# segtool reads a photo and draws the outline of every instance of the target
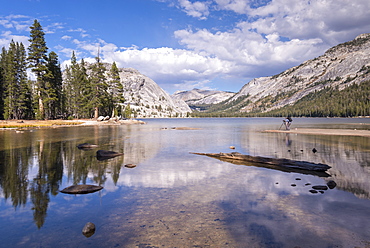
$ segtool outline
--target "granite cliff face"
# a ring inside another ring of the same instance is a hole
[[[338,87],[340,90],[352,84],[370,80],[370,34],[362,34],[351,41],[340,44],[326,51],[324,55],[305,62],[298,66],[289,69],[275,76],[256,78],[244,85],[240,91],[227,101],[231,105],[236,104],[240,105],[239,112],[249,112],[258,110],[267,111],[282,107],[293,103],[312,92],[319,91],[329,86],[334,87]]]
[[[181,99],[174,99],[154,82],[153,80],[134,69],[130,68],[119,68],[120,79],[125,91],[124,92],[124,97],[126,100],[126,104],[130,104],[130,109],[137,111],[137,117],[156,117],[160,118],[167,117],[187,117],[191,111],[188,105]]]
[[[222,91],[208,90],[192,89],[194,90],[186,91],[178,91],[176,92],[171,96],[175,99],[183,100],[189,105],[211,104],[216,104],[226,100],[235,95],[235,93]]]

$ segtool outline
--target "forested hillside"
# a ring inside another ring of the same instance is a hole
[[[300,99],[295,104],[286,106],[282,108],[266,112],[262,112],[258,110],[247,113],[242,113],[235,111],[229,106],[225,102],[214,106],[210,106],[207,112],[197,112],[193,113],[193,116],[202,117],[265,117],[283,117],[287,116],[308,117],[347,117],[370,116],[370,81],[366,81],[359,84],[353,84],[342,90],[337,87],[327,87],[320,91],[311,93]],[[234,103],[235,108],[239,109],[238,103]],[[224,110],[228,108],[228,112]]]
[[[293,105],[284,107],[280,109],[267,112],[266,115],[271,116],[289,116],[287,115],[295,116],[318,117],[347,117],[370,116],[370,81],[366,81],[358,85],[354,84],[350,85],[346,89],[339,91],[338,87],[334,88],[328,87],[318,92],[314,92],[309,94],[298,101]]]
[[[198,116],[261,116],[284,115],[307,116],[370,116],[369,104],[370,60],[370,33],[357,36],[354,40],[343,43],[331,48],[319,57],[306,61],[299,65],[288,69],[274,76],[256,78],[245,84],[241,90],[234,96],[220,104],[212,106],[196,106],[202,113],[192,113]]]

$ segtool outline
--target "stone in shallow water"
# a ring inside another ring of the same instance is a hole
[[[124,155],[125,154],[113,151],[103,150],[98,150],[96,153],[97,159],[100,160],[104,160]]]
[[[77,145],[77,148],[83,150],[87,150],[92,149],[98,147],[98,145],[88,143],[85,143]]]
[[[331,189],[334,189],[335,188],[337,184],[336,185],[335,181],[331,180],[327,182],[327,186]]]
[[[125,164],[124,166],[127,168],[134,168],[138,165],[132,164]]]
[[[95,232],[95,224],[90,222],[87,222],[82,231],[83,235],[88,238],[89,237],[91,237]]]
[[[315,190],[326,190],[329,188],[325,185],[315,185],[317,186],[313,186],[311,187]]]
[[[92,185],[88,185],[84,184],[85,185],[74,185],[67,187],[60,191],[61,193],[72,194],[86,194],[95,192],[100,190],[104,188],[101,186]]]

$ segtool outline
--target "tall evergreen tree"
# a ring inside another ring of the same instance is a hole
[[[84,118],[90,118],[92,117],[91,113],[93,112],[92,107],[90,103],[91,99],[93,99],[93,90],[92,85],[88,78],[87,70],[86,65],[84,61],[84,59],[82,59],[79,65],[78,70],[76,76],[76,80],[78,84],[79,91],[78,100],[78,115]]]
[[[4,99],[5,81],[5,74],[6,56],[7,52],[5,48],[6,47],[2,47],[2,51],[0,55],[0,119],[2,119],[4,118],[3,113],[4,115]]]
[[[120,111],[119,115],[122,115],[122,103],[123,104],[125,100],[123,96],[124,89],[122,84],[120,80],[119,71],[117,67],[115,62],[114,61],[110,70],[110,76],[111,80],[109,86],[110,86],[110,90],[113,106],[113,112],[112,117],[114,116],[116,111]]]
[[[32,71],[36,76],[36,85],[35,85],[37,105],[37,119],[44,119],[45,115],[44,102],[47,97],[46,88],[46,80],[45,76],[47,73],[47,49],[46,42],[44,38],[45,33],[43,31],[42,27],[38,21],[35,19],[33,25],[29,28],[31,29],[30,34],[30,45],[28,48],[29,52],[28,57],[29,64]]]
[[[74,82],[73,71],[75,70],[77,63],[74,51],[73,51],[71,59],[71,66],[67,66],[65,70],[65,76],[63,86],[63,97],[64,95],[63,102],[63,106],[64,114],[69,117],[71,116],[73,117],[75,113],[76,103],[76,99],[75,94],[76,96],[76,91],[74,88]]]
[[[27,57],[26,50],[23,43],[17,43],[16,46],[17,73],[18,89],[18,98],[16,102],[17,110],[17,119],[29,119],[33,118],[32,95],[31,87],[30,82],[27,77]]]
[[[91,103],[92,95],[92,91],[90,83],[88,79],[87,69],[84,60],[82,59],[80,64],[77,63],[77,61],[74,51],[71,58],[71,65],[66,68],[64,84],[63,89],[65,97],[65,108],[69,116],[72,116],[78,118],[87,118],[91,117],[92,109]]]
[[[31,91],[30,89],[26,71],[27,66],[26,57],[26,52],[24,47],[22,43],[15,43],[13,40],[10,44],[9,49],[5,56],[4,77],[4,89],[3,93],[4,105],[4,119],[19,119],[32,118]]]
[[[56,53],[52,51],[49,54],[47,62],[47,73],[45,76],[46,81],[45,82],[45,93],[47,97],[45,99],[45,116],[47,119],[54,118],[61,114],[61,110],[62,88],[62,74],[59,62],[58,61],[58,57]]]
[[[98,119],[99,115],[99,108],[101,111],[104,115],[108,114],[109,110],[108,109],[108,112],[106,108],[110,98],[108,92],[108,85],[106,81],[105,72],[106,70],[104,66],[100,60],[99,55],[96,58],[96,63],[92,64],[90,68],[91,70],[90,81],[92,88],[92,98],[90,103],[91,105],[94,109],[94,118]]]

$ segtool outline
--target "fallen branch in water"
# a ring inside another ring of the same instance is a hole
[[[273,158],[254,156],[246,155],[236,152],[230,153],[193,153],[191,154],[203,155],[220,159],[221,160],[230,161],[228,162],[237,161],[248,162],[253,163],[264,164],[279,167],[291,169],[307,170],[310,171],[323,172],[331,168],[331,167],[325,164],[319,163],[313,163],[305,161],[299,161],[287,159],[279,158]]]

